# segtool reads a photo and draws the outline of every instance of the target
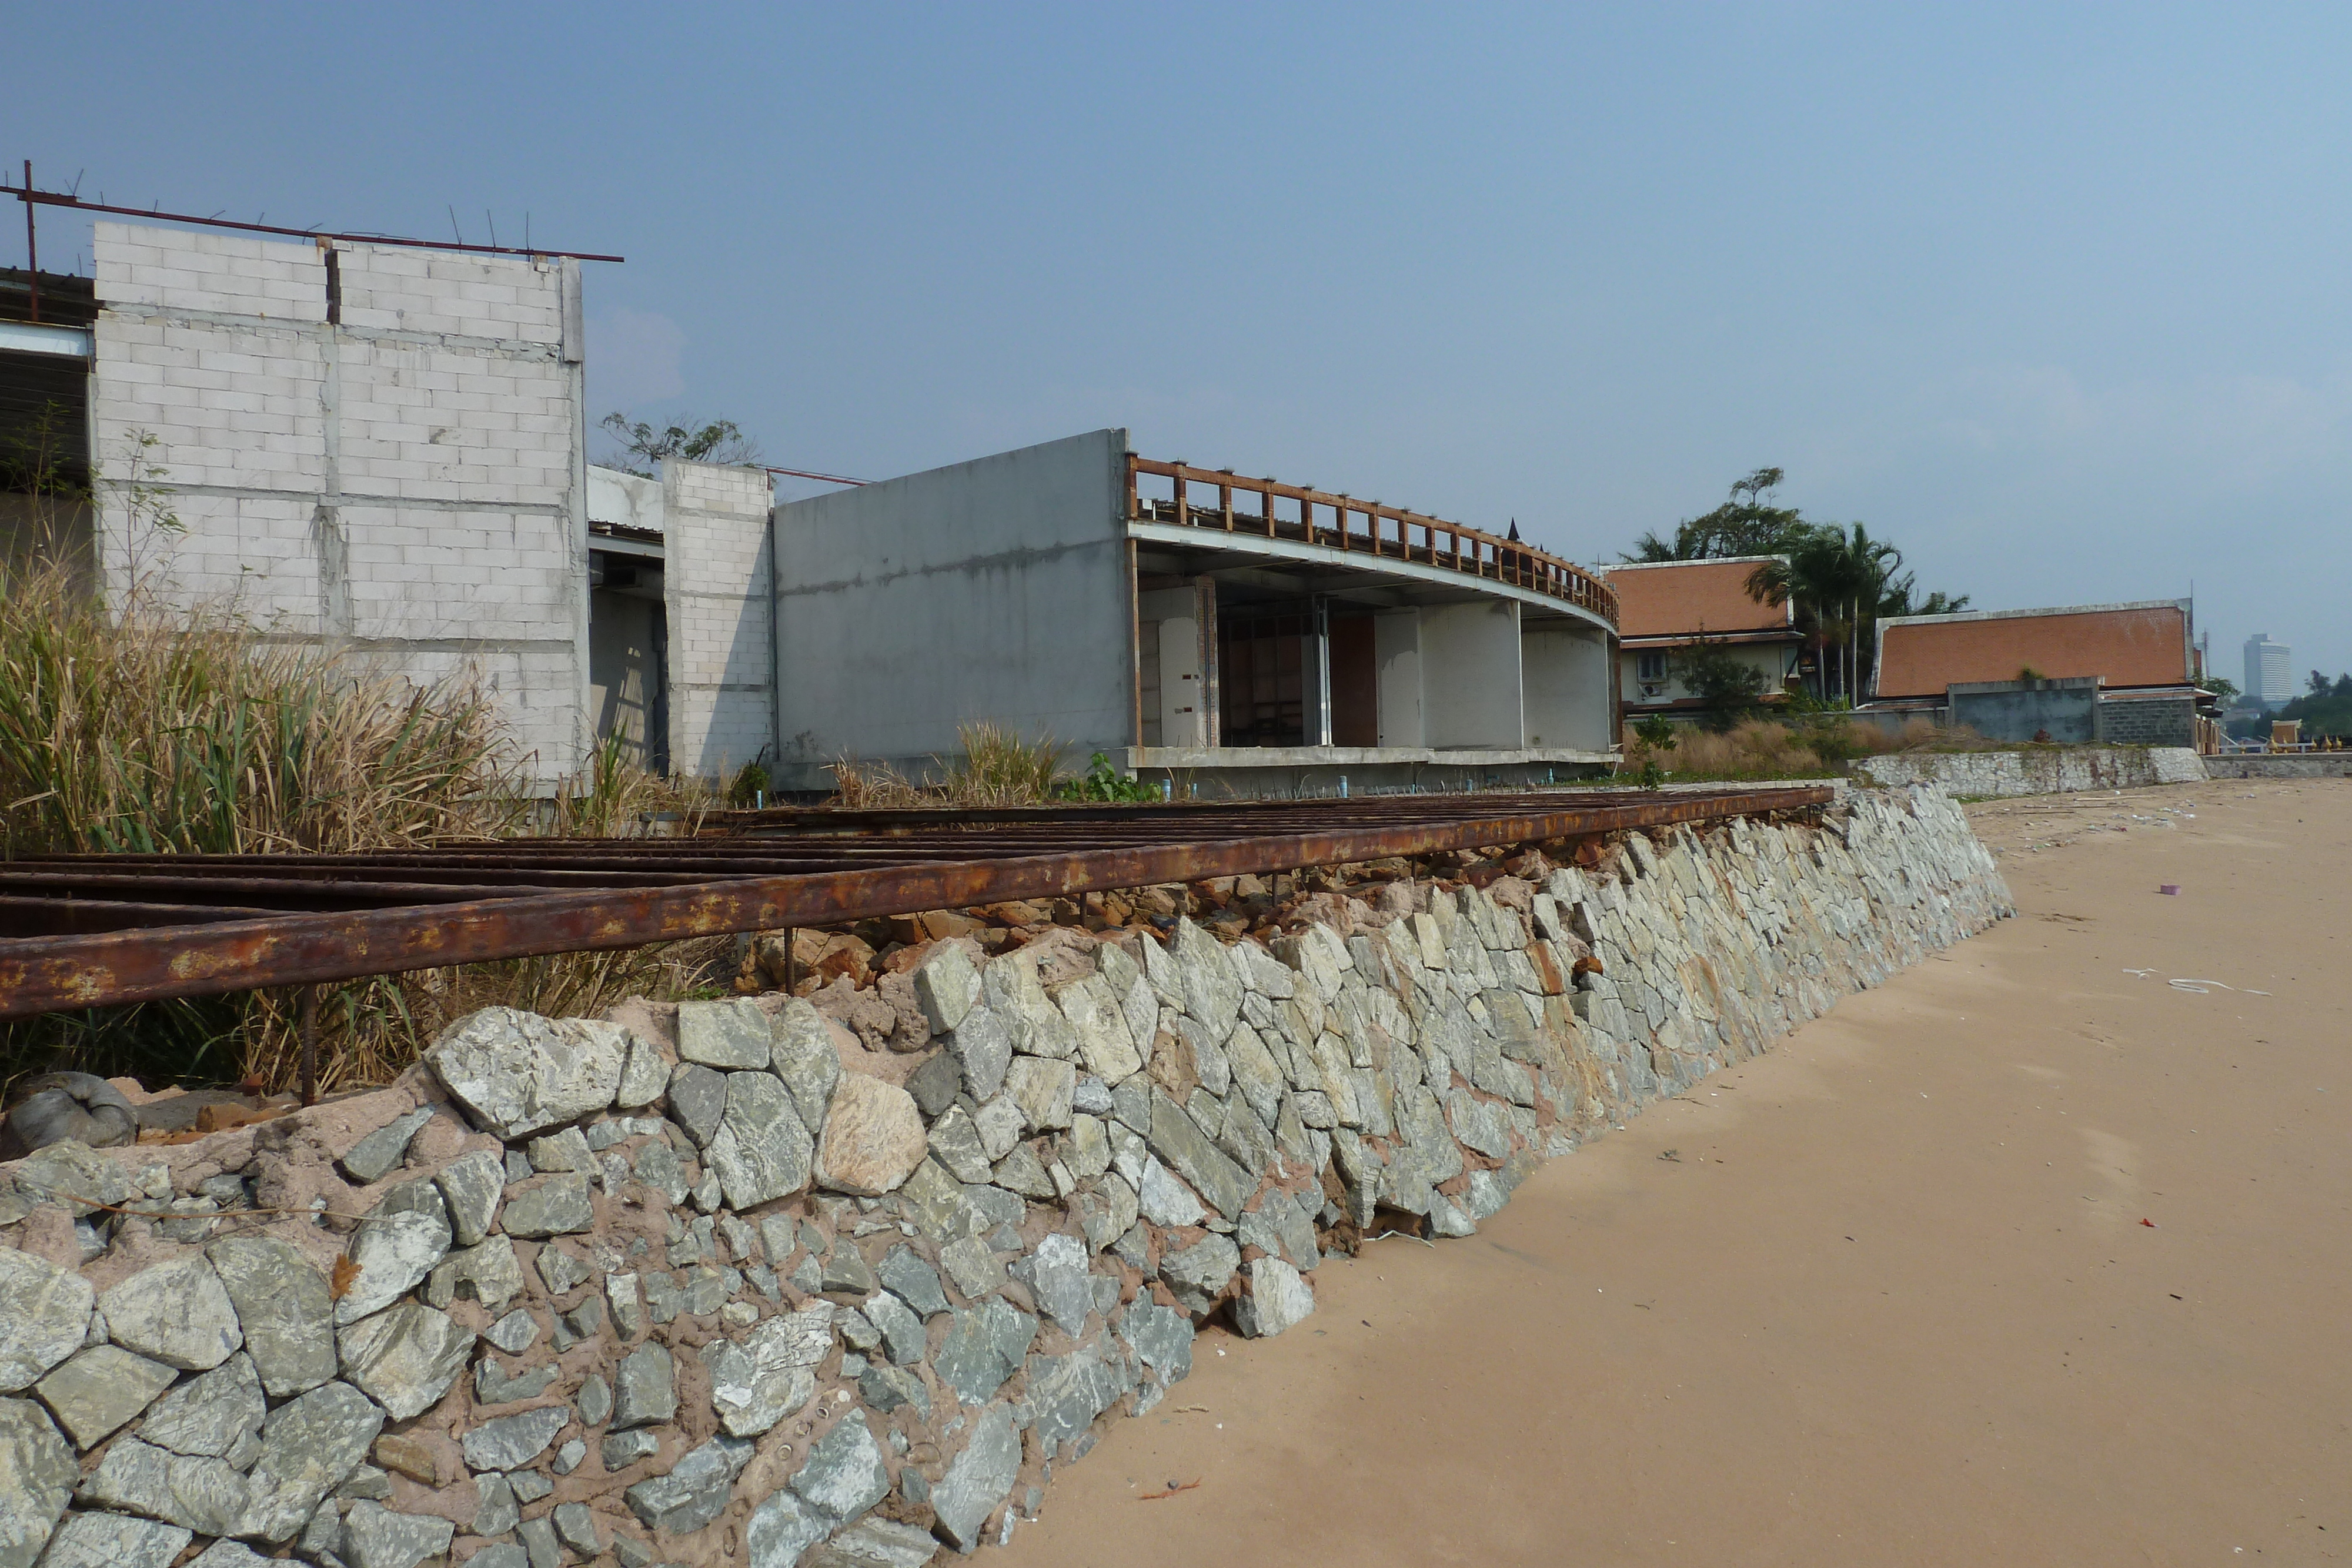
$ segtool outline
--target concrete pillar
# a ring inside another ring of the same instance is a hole
[[[1527,744],[1532,747],[1605,750],[1612,742],[1613,674],[1607,639],[1601,632],[1556,622],[1528,629],[1522,645]]]
[[[669,754],[676,773],[723,780],[772,749],[776,656],[772,621],[775,605],[770,481],[762,470],[664,459],[661,473],[665,541],[664,592],[667,623]]]
[[[1384,747],[1417,747],[1425,745],[1421,651],[1421,611],[1412,608],[1380,612],[1374,619],[1374,643],[1377,672],[1379,745]]]
[[[1302,661],[1302,676],[1305,744],[1328,747],[1334,744],[1333,736],[1328,603],[1318,597],[1311,601]]]
[[[1522,694],[1521,638],[1517,601],[1489,601],[1426,607],[1421,612],[1421,656],[1425,744],[1433,747],[1476,748],[1519,748],[1526,744]]]

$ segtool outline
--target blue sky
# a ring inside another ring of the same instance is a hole
[[[1785,467],[1783,502],[1895,538],[1923,581],[1996,608],[2196,594],[2221,674],[2254,631],[2291,643],[2298,668],[2352,669],[2352,208],[2343,199],[2352,132],[2352,11],[2339,7],[2005,6],[1263,7],[129,8],[94,4],[16,16],[0,60],[0,156],[113,200],[422,236],[488,235],[628,256],[589,272],[595,410],[730,415],[779,464],[878,477],[1115,423],[1147,454],[1283,476],[1524,534],[1585,561],[1710,507],[1750,467]],[[52,214],[45,261],[85,238]]]

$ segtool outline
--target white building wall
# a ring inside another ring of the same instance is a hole
[[[91,408],[93,465],[101,496],[98,551],[101,583],[118,603],[134,586],[174,602],[229,605],[265,629],[358,650],[421,682],[470,670],[493,689],[543,783],[577,769],[588,743],[583,420],[577,263],[559,259],[478,256],[353,244],[285,243],[101,222],[93,238],[99,300]]]
[[[1555,622],[1527,628],[1521,643],[1527,744],[1531,747],[1605,749],[1615,742],[1609,681],[1611,664],[1608,640],[1601,634],[1581,627]]]
[[[662,467],[662,526],[664,529],[664,600],[668,626],[670,757],[674,772],[724,779],[769,750],[773,730],[774,584],[771,523],[772,483],[763,470],[666,460]]]
[[[1676,666],[1678,649],[1623,650],[1619,657],[1622,700],[1629,706],[1648,706],[1692,699],[1696,695],[1679,677]],[[1798,650],[1787,643],[1726,644],[1725,652],[1757,670],[1762,681],[1758,695],[1769,696],[1782,692],[1786,679],[1794,672]],[[1639,678],[1639,656],[1643,651],[1665,655],[1667,669],[1663,680],[1644,682]]]
[[[1442,748],[1517,748],[1526,746],[1518,604],[1513,601],[1492,600],[1425,607],[1419,612],[1425,745]]]

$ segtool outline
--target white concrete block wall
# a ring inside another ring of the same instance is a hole
[[[302,323],[322,323],[326,319],[325,262],[320,246],[308,243],[289,244],[226,234],[185,233],[151,226],[102,223],[97,225],[93,254],[101,281],[100,298],[103,303]]]
[[[673,769],[682,774],[725,779],[770,750],[773,733],[773,584],[770,526],[771,481],[761,470],[670,461],[663,464],[664,593],[668,631],[669,744]]]
[[[118,601],[134,581],[177,602],[226,602],[269,630],[319,636],[425,681],[474,666],[496,690],[544,784],[577,769],[588,745],[584,438],[574,263],[361,245],[331,246],[340,307],[329,320],[329,247],[100,223],[94,242],[99,302],[91,415],[94,465],[101,479],[100,570]],[[174,532],[152,526],[167,508],[183,525]],[[143,476],[148,500],[134,508],[130,487]]]
[[[572,415],[567,367],[542,349],[533,360],[467,350],[362,342],[348,345],[340,366],[341,465],[344,485],[352,490],[439,500],[554,505],[571,480],[572,456],[566,436]]]
[[[357,246],[339,248],[344,324],[359,328],[531,343],[553,350],[562,345],[562,316],[559,260],[484,256],[400,247]]]

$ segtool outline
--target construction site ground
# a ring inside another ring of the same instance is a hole
[[[2245,780],[1972,806],[2021,913],[1537,1174],[1473,1239],[1435,1249],[1394,1238],[1318,1271],[1316,1315],[1278,1340],[1247,1345],[1205,1333],[1191,1376],[1152,1416],[1121,1426],[1055,1482],[1051,1507],[1011,1543],[1011,1561],[1031,1564],[1828,1563],[2323,1562],[2352,1555],[2352,782]]]

